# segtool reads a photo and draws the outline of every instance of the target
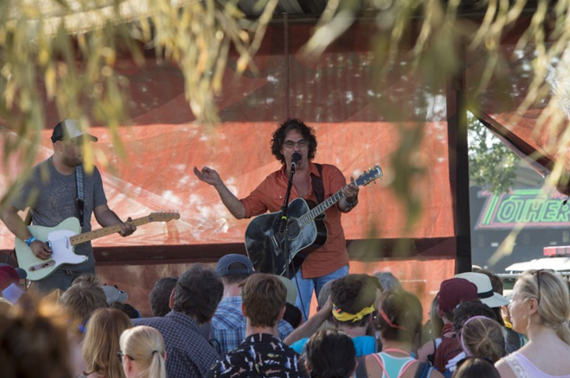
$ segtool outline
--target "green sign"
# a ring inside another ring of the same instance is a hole
[[[542,194],[540,189],[516,189],[509,193],[496,196],[491,192],[483,190],[478,193],[478,196],[487,198],[476,225],[476,229],[482,229],[491,228],[495,229],[506,228],[511,228],[516,224],[520,222],[524,222],[526,228],[563,227],[570,227],[570,203],[564,205],[563,201],[565,197],[557,193],[550,196]]]

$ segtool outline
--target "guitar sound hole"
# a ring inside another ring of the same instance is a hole
[[[300,231],[300,230],[299,226],[297,222],[293,220],[287,225],[287,235],[289,239],[294,239],[299,235]]]

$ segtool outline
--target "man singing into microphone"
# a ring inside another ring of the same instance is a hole
[[[215,187],[223,203],[236,219],[248,218],[268,212],[275,212],[281,210],[286,192],[292,164],[296,164],[290,199],[300,198],[317,203],[317,193],[323,193],[324,200],[342,189],[344,196],[337,204],[326,211],[325,223],[327,230],[327,239],[324,245],[309,254],[295,277],[298,282],[300,290],[296,305],[303,311],[304,318],[307,319],[313,290],[318,294],[325,283],[348,274],[348,257],[345,238],[341,222],[341,212],[347,213],[355,207],[358,201],[358,186],[352,183],[348,185],[341,171],[333,165],[325,164],[316,164],[312,162],[316,152],[317,144],[313,129],[297,119],[288,119],[273,133],[271,153],[284,165],[281,169],[272,173],[246,198],[238,199],[226,186],[216,171],[206,166],[201,171],[194,166],[194,172],[199,179]]]

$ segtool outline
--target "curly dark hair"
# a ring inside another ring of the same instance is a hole
[[[309,142],[308,160],[312,160],[316,154],[317,146],[317,142],[314,129],[308,126],[298,119],[288,119],[279,126],[272,136],[271,145],[272,154],[283,164],[285,164],[285,158],[281,151],[287,133],[292,130],[296,130],[300,132],[304,139]]]
[[[376,291],[379,285],[377,278],[364,274],[350,274],[334,281],[331,286],[331,299],[334,305],[346,312],[352,314],[356,314],[365,308],[373,305],[376,297]],[[353,323],[352,321],[344,322],[336,321],[352,328],[366,325],[371,314],[367,314],[359,321]]]
[[[150,306],[154,317],[162,317],[169,313],[171,309],[169,304],[172,291],[175,287],[178,281],[178,277],[163,277],[158,280],[149,294],[149,298]]]
[[[223,284],[220,276],[216,271],[208,267],[198,264],[194,264],[184,273],[180,277],[175,287],[174,302],[172,310],[184,313],[194,318],[200,325],[210,321],[215,312],[217,307],[223,296]]]

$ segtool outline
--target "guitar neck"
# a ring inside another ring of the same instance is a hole
[[[301,227],[303,227],[313,221],[317,217],[335,204],[339,201],[344,197],[344,193],[341,190],[336,193],[316,206],[308,212],[299,218],[299,222]]]
[[[121,231],[121,224],[110,226],[73,236],[69,238],[71,245],[73,246],[93,240],[99,238],[107,236]],[[150,220],[148,216],[135,219],[126,223],[132,224],[138,227],[138,226],[146,224],[150,222]]]

